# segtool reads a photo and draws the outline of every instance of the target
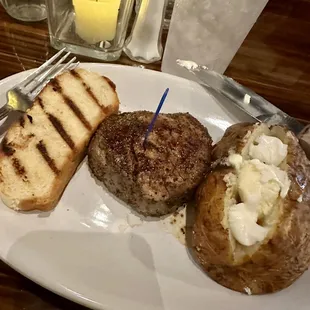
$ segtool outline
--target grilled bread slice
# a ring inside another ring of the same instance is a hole
[[[3,202],[12,209],[25,211],[36,210],[48,211],[54,208],[58,202],[65,188],[85,154],[90,139],[100,123],[107,116],[118,111],[119,102],[114,83],[107,78],[82,69],[77,69],[66,72],[52,80],[42,91],[35,101],[33,105],[22,118],[9,129],[3,140],[0,155],[0,196]]]

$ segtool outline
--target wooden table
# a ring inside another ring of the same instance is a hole
[[[234,78],[263,96],[289,114],[306,122],[310,121],[310,42],[309,38],[310,28],[310,0],[270,0],[267,6],[245,41],[227,70],[226,74]],[[35,23],[21,23],[9,17],[0,6],[0,79],[15,73],[32,68],[37,67],[55,52],[49,45],[47,26],[45,22]],[[86,309],[51,293],[21,276],[6,265],[0,262],[0,310],[27,310]],[[134,63],[124,56],[118,62],[127,65],[134,65]],[[160,62],[146,67],[156,70],[160,70]],[[83,61],[95,61],[89,59],[79,58]]]

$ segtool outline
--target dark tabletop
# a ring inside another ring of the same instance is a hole
[[[310,121],[310,0],[269,0],[268,4],[241,47],[227,70],[226,75],[230,76],[246,86],[251,88],[289,114],[306,122]],[[0,79],[21,71],[36,67],[56,52],[50,47],[46,22],[34,23],[24,23],[14,20],[5,13],[4,9],[0,5]],[[6,265],[0,262],[0,310],[50,310],[85,309],[44,289],[23,277]],[[122,56],[118,63],[129,65],[139,65]],[[156,70],[160,70],[160,63],[155,63],[146,67]],[[78,57],[82,61],[95,61],[82,57]]]

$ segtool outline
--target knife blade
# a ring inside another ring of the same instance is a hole
[[[227,98],[240,109],[245,112],[257,121],[266,123],[270,125],[280,124],[287,127],[297,135],[298,135],[303,131],[305,126],[295,119],[287,114],[253,91],[245,87],[234,80],[233,79],[208,69],[206,66],[183,66],[179,60],[178,64],[186,70],[187,70],[194,75],[202,86],[211,88]]]

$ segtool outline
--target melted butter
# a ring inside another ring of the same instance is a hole
[[[235,168],[236,172],[236,179],[238,191],[241,201],[241,203],[231,205],[228,210],[228,223],[233,236],[241,245],[250,246],[265,239],[269,229],[270,228],[261,226],[257,223],[258,219],[269,215],[279,197],[285,198],[288,192],[290,185],[290,181],[286,172],[273,164],[266,164],[265,162],[277,163],[280,164],[285,158],[287,154],[287,147],[278,138],[272,137],[268,137],[263,135],[257,139],[258,145],[251,145],[258,148],[254,148],[249,156],[253,159],[248,160],[244,160],[242,156],[238,154],[231,154],[228,159],[229,164]],[[267,146],[273,150],[266,151]],[[259,158],[253,158],[255,156]]]
[[[249,154],[252,159],[257,159],[263,163],[270,165],[274,165],[277,166],[286,158],[287,154],[287,145],[283,143],[279,138],[265,135],[261,135],[255,140],[255,144],[251,144],[249,150]]]

